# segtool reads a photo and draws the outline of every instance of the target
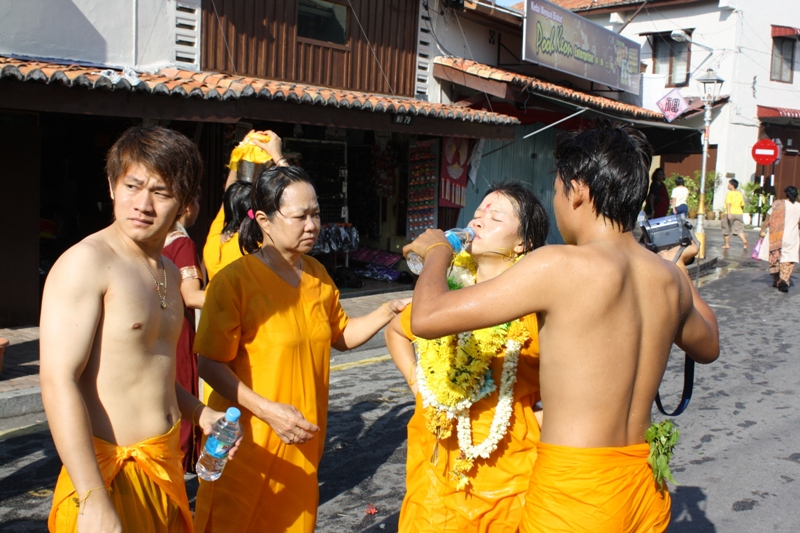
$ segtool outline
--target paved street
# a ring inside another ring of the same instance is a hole
[[[718,257],[717,270],[703,278],[700,291],[717,313],[721,331],[722,354],[715,364],[697,367],[694,395],[688,411],[674,420],[683,434],[671,467],[679,486],[672,487],[673,519],[669,532],[795,532],[800,530],[800,426],[794,409],[800,389],[800,350],[795,344],[800,308],[800,286],[793,285],[788,295],[771,288],[764,264],[751,260],[734,242],[733,251],[720,251],[719,230],[709,229],[709,257]],[[386,357],[379,338],[366,350],[345,356],[335,354],[331,382],[328,440],[320,474],[320,503],[318,532],[394,532],[404,489],[405,426],[413,411],[413,400],[398,372]],[[0,434],[0,529],[4,532],[44,531],[59,463],[43,415],[33,413],[5,422],[6,432]],[[682,380],[683,356],[675,350],[660,392],[668,409],[678,401]],[[374,306],[390,297],[381,295],[349,305]],[[365,513],[369,503],[378,508],[375,516]],[[757,239],[757,233],[748,233],[751,246]],[[196,481],[188,481],[191,494],[196,489]]]

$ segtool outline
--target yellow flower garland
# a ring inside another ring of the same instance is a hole
[[[505,324],[430,340],[418,338],[415,342],[418,359],[417,374],[424,405],[427,429],[439,439],[448,438],[452,433],[453,419],[458,420],[460,457],[456,460],[451,473],[456,481],[458,491],[469,484],[468,475],[477,457],[487,458],[506,433],[512,411],[513,385],[516,380],[516,365],[521,347],[529,340],[530,335],[521,319]],[[490,368],[491,359],[506,352],[500,388],[500,396],[489,436],[481,445],[472,446],[469,412],[471,405],[495,390]],[[456,257],[448,275],[451,290],[474,284],[478,266],[467,252],[462,252]]]

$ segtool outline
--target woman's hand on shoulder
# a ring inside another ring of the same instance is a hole
[[[386,302],[381,305],[388,309],[394,316],[400,314],[411,301],[411,298],[404,298],[402,299],[397,299]]]

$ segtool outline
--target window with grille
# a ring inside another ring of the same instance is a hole
[[[654,74],[667,75],[667,86],[683,86],[687,85],[689,78],[690,52],[688,42],[679,42],[672,39],[669,33],[651,34],[651,43],[653,52]]]
[[[792,83],[793,79],[793,67],[794,59],[795,39],[780,37],[774,37],[773,40],[771,70],[771,80],[788,83]]]

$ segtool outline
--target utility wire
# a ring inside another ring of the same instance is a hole
[[[367,42],[369,46],[373,56],[390,91],[393,97],[395,96],[395,92],[388,78],[385,73],[381,63],[377,56],[373,46],[368,37],[352,4],[350,0],[347,0],[363,36]]]
[[[231,63],[231,67],[234,73],[237,74],[236,67],[234,60],[225,35],[225,31],[221,23],[217,8],[214,0],[211,0],[212,4],[221,34],[225,47],[228,53],[229,59]]]

